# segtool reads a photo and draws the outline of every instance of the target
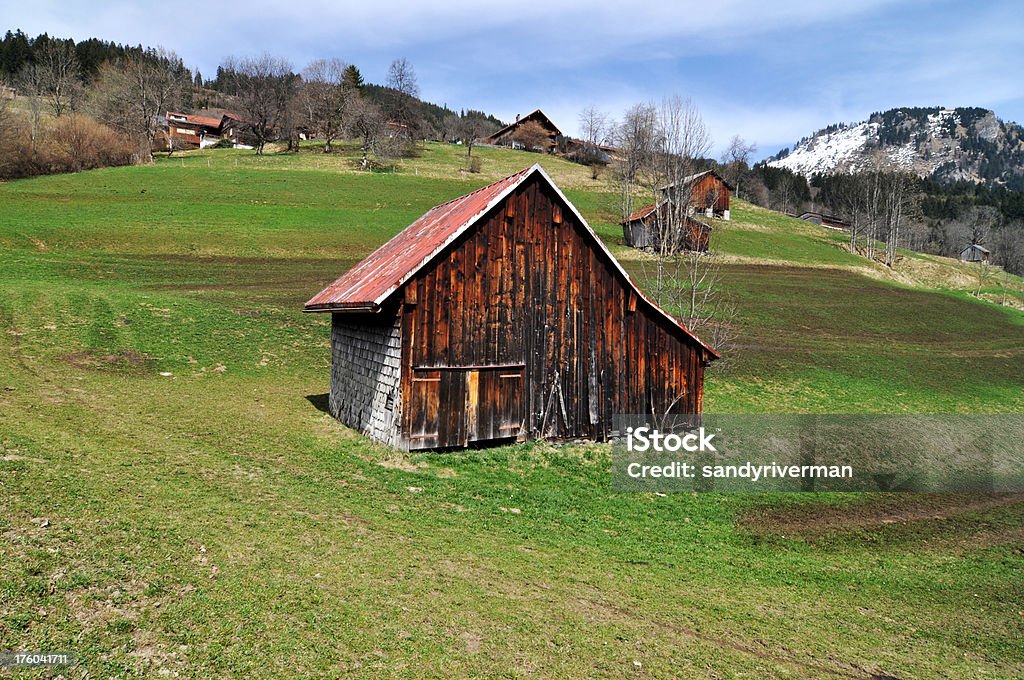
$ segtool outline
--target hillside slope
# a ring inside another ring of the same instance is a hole
[[[481,148],[484,175],[462,173],[462,148],[432,144],[392,172],[360,173],[346,154],[255,155],[230,149],[195,152],[145,165],[0,184],[0,642],[15,649],[72,650],[89,677],[336,677],[346,675],[437,677],[618,677],[642,673],[656,677],[865,678],[1021,677],[1021,617],[1012,603],[1024,600],[1024,565],[1019,556],[1024,508],[1018,497],[866,498],[855,495],[619,494],[609,491],[610,448],[536,443],[452,453],[401,454],[367,441],[323,412],[330,370],[329,319],[300,312],[304,300],[429,208],[538,160],[537,155]],[[724,284],[740,310],[738,343],[708,373],[709,412],[1024,412],[1024,313],[920,280],[911,286],[868,271],[829,232],[737,202],[733,222],[715,224],[725,259]],[[622,245],[614,189],[584,168],[543,156],[543,165],[642,284],[645,256]]]

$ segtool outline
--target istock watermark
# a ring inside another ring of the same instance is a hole
[[[689,452],[707,451],[715,452],[716,450],[712,443],[715,434],[706,432],[705,428],[701,427],[695,432],[687,432],[680,434],[673,432],[663,433],[656,429],[645,425],[637,428],[630,426],[626,428],[626,439],[628,451],[645,452],[651,450],[659,452],[677,452],[683,450]]]
[[[1024,492],[1024,415],[933,414],[929,415],[724,415],[652,417],[622,414],[615,419],[612,486],[617,491],[689,492],[694,491],[752,492],[778,491],[997,492]]]

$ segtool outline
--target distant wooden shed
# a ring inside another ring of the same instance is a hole
[[[797,219],[810,222],[824,227],[830,229],[844,231],[848,231],[851,225],[849,221],[834,215],[812,211],[808,211],[797,216]]]
[[[681,192],[687,192],[689,204],[695,214],[702,214],[707,217],[717,217],[724,220],[730,220],[730,196],[733,186],[714,170],[709,170],[689,175],[675,183],[660,187],[663,199],[679,201]]]
[[[491,185],[432,209],[306,303],[305,311],[332,313],[332,363],[329,408],[339,420],[375,439],[402,449],[462,447],[478,442],[538,438],[602,440],[614,436],[614,414],[690,415],[702,412],[704,366],[719,356],[684,326],[643,295],[578,212],[538,164]]]
[[[667,200],[660,203],[647,205],[631,214],[622,224],[625,244],[640,249],[658,249],[662,230],[658,224],[667,224],[669,218],[667,213],[669,206]],[[707,252],[712,231],[712,226],[692,217],[686,217],[684,231],[678,245],[682,251]]]
[[[959,257],[962,261],[973,262],[988,263],[990,256],[990,251],[986,248],[978,244],[970,244],[961,251]]]

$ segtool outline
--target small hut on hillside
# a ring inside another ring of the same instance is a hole
[[[515,142],[514,138],[517,131],[524,125],[531,122],[536,123],[547,132],[547,147],[544,151],[549,151],[555,147],[558,139],[563,134],[558,128],[539,108],[525,116],[517,116],[515,122],[502,128],[485,139],[483,143],[499,146],[513,146]]]
[[[970,244],[960,252],[959,259],[963,261],[970,262],[989,263],[990,251],[986,248],[978,244]]]
[[[663,231],[662,225],[668,225],[670,217],[668,213],[671,206],[666,199],[658,204],[651,204],[632,213],[627,220],[622,223],[625,244],[640,249],[658,249]],[[711,226],[687,215],[677,249],[686,251],[707,252],[712,228]]]
[[[806,211],[798,216],[792,215],[798,219],[816,224],[825,228],[840,231],[848,231],[852,225],[849,221],[834,215],[813,211]]]
[[[678,182],[658,188],[662,193],[663,199],[671,200],[679,204],[685,200],[689,200],[689,206],[694,214],[702,214],[706,217],[715,217],[725,220],[730,220],[730,194],[734,187],[713,169],[687,176]]]
[[[402,449],[464,447],[473,443],[538,438],[603,440],[614,436],[614,414],[692,415],[702,413],[704,368],[719,355],[684,326],[643,295],[578,212],[538,164],[484,188],[435,207],[306,303],[305,311],[332,314],[332,362],[329,409],[336,418],[373,438]]]

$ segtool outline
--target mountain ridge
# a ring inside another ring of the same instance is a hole
[[[890,168],[906,171],[945,183],[968,181],[992,187],[999,186],[1024,191],[1024,129],[1018,123],[1000,120],[992,110],[975,107],[899,107],[882,112],[873,113],[867,120],[852,124],[840,123],[827,126],[800,140],[792,150],[784,149],[765,161],[770,167],[785,168],[808,177],[818,174],[851,173],[872,167],[879,162]]]

